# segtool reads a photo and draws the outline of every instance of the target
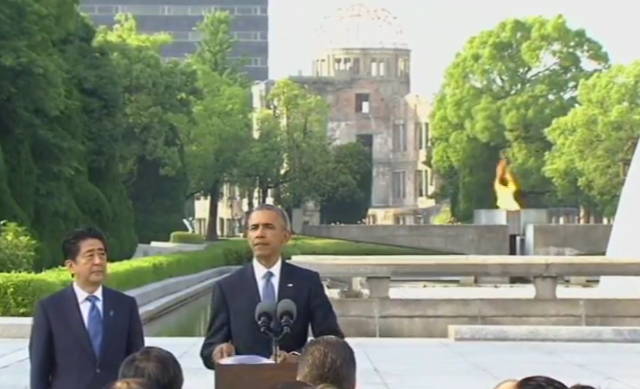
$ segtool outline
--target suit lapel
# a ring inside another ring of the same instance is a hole
[[[252,263],[249,263],[245,268],[245,277],[249,290],[248,299],[249,297],[249,304],[251,307],[255,307],[259,304],[261,300],[260,293]]]
[[[116,342],[115,335],[113,332],[116,326],[112,322],[120,312],[116,312],[114,309],[117,304],[115,300],[116,296],[110,288],[103,287],[103,304],[102,321],[103,335],[100,353],[100,359],[104,359],[105,355],[108,355],[107,351],[112,343]]]
[[[281,270],[280,278],[278,288],[278,301],[281,301],[285,299],[289,299],[292,300],[295,295],[295,290],[296,286],[293,281],[295,277],[293,273],[295,270],[292,265],[283,260]]]
[[[70,331],[78,336],[80,342],[83,346],[88,354],[95,360],[96,356],[92,346],[91,341],[82,316],[75,292],[74,291],[71,285],[67,289],[63,308],[65,312],[65,316],[68,321]]]

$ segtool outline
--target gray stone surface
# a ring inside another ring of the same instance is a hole
[[[603,389],[640,389],[640,345],[626,344],[552,343],[474,342],[458,343],[446,340],[428,339],[366,339],[354,338],[349,340],[356,352],[358,364],[358,389],[447,389],[491,388],[501,380],[541,374],[551,376],[570,384],[579,382]],[[196,389],[213,388],[213,373],[203,368],[199,356],[201,338],[147,338],[147,344],[166,348],[175,354],[181,362],[186,378],[184,389]],[[5,389],[28,389],[29,367],[26,340],[0,340],[0,388]]]
[[[203,250],[206,246],[206,244],[202,244],[198,245],[194,244],[183,244],[168,242],[151,242],[151,244],[138,244],[132,258],[133,259],[146,257],[160,255],[164,255],[178,252],[197,251]]]
[[[452,325],[448,327],[449,339],[459,341],[529,341],[552,342],[581,342],[628,343],[640,343],[640,327],[591,327],[569,326],[507,326],[475,325]]]
[[[473,255],[412,255],[410,256],[295,256],[291,259],[299,266],[319,272],[323,277],[332,278],[357,277],[428,277],[465,276],[488,277],[520,276],[524,277],[551,276],[640,276],[640,260],[634,258],[613,260],[609,258],[598,256],[569,257],[565,256],[541,256]]]

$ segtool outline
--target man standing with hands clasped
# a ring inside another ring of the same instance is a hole
[[[330,335],[344,338],[331,304],[326,294],[318,273],[295,266],[282,260],[282,250],[291,237],[291,230],[288,216],[281,208],[265,203],[255,208],[250,215],[247,225],[248,231],[248,241],[254,256],[252,262],[219,281],[213,287],[210,318],[206,336],[201,349],[201,357],[205,366],[212,371],[221,359],[236,355],[259,355],[266,358],[273,358],[270,338],[261,332],[254,316],[256,306],[262,301],[277,303],[285,299],[291,299],[297,306],[297,317],[289,333],[280,342],[280,348],[277,358],[278,362],[295,362],[300,351],[307,341],[309,324],[315,337]]]

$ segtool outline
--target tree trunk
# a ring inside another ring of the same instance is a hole
[[[259,190],[260,198],[260,204],[265,204],[267,201],[269,190],[269,188],[265,186],[261,186]]]
[[[591,224],[591,209],[587,206],[582,206],[580,210],[580,224]]]
[[[215,241],[219,239],[217,230],[218,214],[218,203],[220,199],[220,183],[214,183],[207,193],[209,197],[209,211],[207,228],[206,241]]]

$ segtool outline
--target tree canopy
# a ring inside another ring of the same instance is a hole
[[[450,200],[453,215],[460,220],[469,220],[475,208],[495,208],[495,198],[492,190],[495,168],[502,154],[509,159],[525,193],[540,193],[544,196],[528,196],[526,200],[529,207],[557,204],[556,189],[543,172],[545,155],[552,145],[544,133],[555,118],[563,116],[575,106],[578,84],[609,65],[608,56],[600,44],[588,36],[584,30],[570,29],[562,16],[551,19],[540,17],[525,19],[509,19],[469,40],[446,71],[443,85],[436,98],[432,115],[433,147],[431,163],[444,182],[439,198]]]
[[[566,115],[555,120],[547,131],[547,135],[554,146],[547,155],[545,172],[557,187],[561,196],[580,196],[581,203],[589,206],[591,210],[606,216],[614,216],[621,191],[640,133],[640,62],[635,62],[627,66],[618,65],[583,82],[578,91],[578,105]]]
[[[278,82],[270,98],[276,110],[253,114],[249,81],[240,69],[242,62],[231,58],[231,16],[224,11],[207,14],[197,28],[204,35],[195,53],[181,62],[160,57],[163,47],[172,41],[168,34],[141,34],[132,15],[117,15],[114,26],[95,28],[87,17],[78,12],[76,1],[7,0],[0,9],[0,181],[0,220],[7,235],[9,226],[35,238],[38,252],[34,260],[10,265],[14,268],[31,267],[37,270],[62,264],[59,246],[66,232],[86,224],[99,227],[109,236],[110,260],[128,259],[138,243],[167,239],[172,231],[182,230],[187,204],[195,193],[208,196],[215,205],[225,185],[238,186],[249,195],[256,189],[275,189],[286,205],[318,198],[312,176],[332,160],[326,135],[327,106],[322,99],[289,80]],[[217,206],[211,207],[208,239],[217,239]],[[259,127],[254,137],[253,119]]]

